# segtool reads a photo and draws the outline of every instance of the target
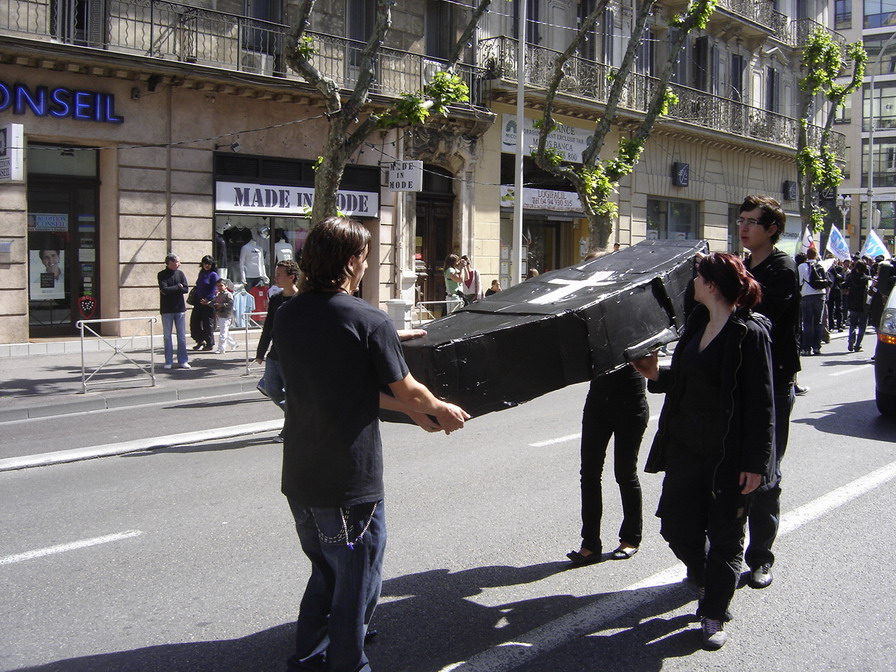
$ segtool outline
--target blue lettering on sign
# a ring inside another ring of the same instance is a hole
[[[234,207],[240,207],[249,206],[249,189],[244,187],[242,188],[235,188],[234,191],[235,192]]]
[[[39,117],[51,116],[57,118],[66,118],[103,123],[123,123],[124,117],[116,113],[114,95],[105,93],[69,89],[64,87],[49,88],[45,86],[38,86],[33,89],[24,84],[18,83],[11,85],[0,81],[0,111],[5,111],[11,107],[14,114],[23,115],[30,112]]]

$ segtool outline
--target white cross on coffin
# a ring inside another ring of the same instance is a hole
[[[595,273],[583,280],[576,281],[561,279],[550,279],[547,284],[556,284],[563,285],[562,287],[530,300],[528,303],[538,305],[542,305],[562,300],[583,288],[590,287],[613,284],[612,278],[615,273],[614,271],[604,270],[595,272]]]

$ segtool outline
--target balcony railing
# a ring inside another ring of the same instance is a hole
[[[0,5],[0,33],[49,39],[53,41],[116,52],[250,73],[300,80],[298,75],[288,70],[282,53],[290,26],[164,0],[106,0],[102,2],[87,0],[4,0]],[[376,79],[370,91],[388,96],[420,90],[445,63],[421,55],[383,47],[375,60]],[[330,77],[343,89],[352,89],[356,81],[363,43],[318,33],[308,33],[314,40],[315,54],[312,61],[323,74]],[[456,69],[470,88],[471,104],[479,104],[482,71],[470,65],[461,65]]]
[[[762,26],[769,28],[778,39],[783,39],[788,33],[788,17],[774,9],[771,2],[758,2],[754,0],[720,0],[717,7],[737,15]]]
[[[670,109],[666,117],[708,129],[795,149],[799,130],[799,120],[703,91],[672,83],[670,87],[679,99]],[[603,64],[575,57],[566,63],[558,92],[606,104],[610,86],[608,75],[615,69]],[[480,41],[481,62],[491,78],[517,81],[516,39],[499,37]],[[536,87],[547,87],[553,74],[555,61],[559,53],[545,48],[528,45],[526,60],[526,85]],[[626,83],[620,103],[621,108],[630,112],[644,114],[658,83],[656,78],[632,73]],[[831,133],[832,150],[839,156],[845,155],[845,136],[839,133]],[[818,139],[822,129],[812,126],[810,130],[810,138]]]

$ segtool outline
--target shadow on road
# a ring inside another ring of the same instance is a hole
[[[524,567],[490,566],[455,572],[441,569],[390,579],[383,585],[383,600],[377,610],[373,626],[380,634],[366,647],[373,669],[390,672],[436,672],[451,664],[468,658],[604,599],[608,603],[591,637],[574,637],[559,650],[581,649],[580,661],[601,661],[601,669],[646,672],[661,669],[664,658],[686,656],[700,647],[697,632],[677,632],[693,623],[694,616],[659,617],[694,600],[691,590],[682,583],[622,593],[606,593],[579,597],[559,595],[494,604],[487,589],[525,586],[568,569],[570,564],[557,562]],[[22,669],[31,672],[284,672],[286,658],[293,652],[293,623],[287,623],[237,639],[169,644],[74,658]],[[582,573],[583,579],[599,582],[600,564]],[[541,658],[520,669],[545,671],[545,660]],[[624,607],[629,598],[639,605],[630,611]]]
[[[795,418],[791,420],[792,424],[803,424],[811,426],[821,432],[892,443],[896,427],[896,422],[879,414],[874,399],[837,404],[815,411],[815,417]]]

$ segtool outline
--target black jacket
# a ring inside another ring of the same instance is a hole
[[[186,304],[183,296],[189,292],[189,286],[185,275],[180,269],[174,270],[166,268],[157,274],[160,292],[160,313],[165,314],[173,314],[186,312]]]
[[[754,310],[771,320],[771,349],[775,381],[778,386],[789,384],[797,372],[801,370],[799,338],[800,322],[799,313],[801,300],[796,263],[789,255],[775,248],[770,256],[762,262],[751,268],[751,258],[745,261],[747,268],[762,288],[762,300]]]
[[[871,279],[869,275],[865,274],[860,274],[856,271],[852,269],[846,277],[845,286],[848,292],[847,297],[847,310],[861,313],[869,311],[868,298],[868,291]]]
[[[737,309],[730,319],[731,328],[725,330],[724,352],[721,370],[723,412],[727,420],[727,429],[722,439],[717,468],[724,462],[733,466],[736,473],[745,472],[764,474],[767,483],[772,480],[774,464],[774,405],[771,375],[771,358],[768,320],[763,316],[744,309]],[[648,474],[666,470],[666,456],[670,446],[668,431],[670,417],[678,412],[682,394],[680,380],[682,364],[678,355],[692,339],[701,337],[710,315],[705,306],[698,305],[691,314],[669,369],[661,369],[659,379],[648,383],[649,392],[668,393],[659,420],[658,429],[645,466]],[[737,484],[715,482],[713,486],[714,491],[722,487],[732,488]]]

